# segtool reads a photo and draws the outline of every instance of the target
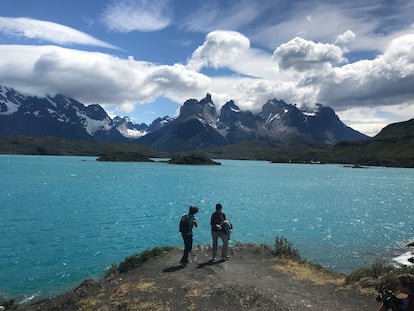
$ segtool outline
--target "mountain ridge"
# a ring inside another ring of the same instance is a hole
[[[100,105],[95,104],[87,106],[73,99],[60,95],[39,97],[25,95],[11,88],[0,85],[0,135],[22,135],[30,137],[41,137],[54,136],[72,140],[81,140],[99,142],[133,142],[163,152],[178,152],[232,144],[251,140],[288,143],[295,142],[310,142],[332,144],[347,140],[360,140],[368,137],[354,130],[342,123],[332,108],[319,105],[314,115],[306,114],[295,106],[276,99],[268,100],[263,106],[262,111],[256,114],[248,111],[242,111],[232,100],[226,103],[218,113],[210,93],[200,100],[189,99],[181,106],[179,115],[175,118],[166,117],[155,119],[151,125],[133,123],[130,118],[117,116],[113,120]]]
[[[307,115],[295,106],[276,99],[269,100],[264,104],[261,112],[254,114],[248,111],[242,111],[232,100],[226,103],[218,114],[210,94],[200,100],[188,99],[181,107],[179,116],[171,121],[163,128],[138,139],[137,142],[153,149],[165,152],[177,152],[239,143],[243,141],[255,141],[286,143],[307,143],[312,142],[316,143],[333,144],[342,141],[367,139],[367,136],[343,124],[332,108],[319,105],[314,115]]]

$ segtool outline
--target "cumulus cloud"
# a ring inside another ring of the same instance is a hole
[[[273,49],[297,36],[317,42],[335,42],[338,37],[347,33],[347,37],[348,41],[347,48],[354,51],[368,50],[383,52],[390,39],[394,34],[396,30],[384,32],[382,27],[388,22],[378,17],[378,11],[381,5],[368,5],[364,2],[347,1],[341,2],[307,1],[295,6],[294,14],[286,15],[284,19],[274,24],[268,25],[264,25],[253,34],[250,38],[253,42],[258,43]],[[348,31],[352,31],[356,35],[354,39],[350,40]],[[399,24],[406,22],[401,20]]]
[[[62,45],[69,44],[78,44],[103,47],[113,49],[119,49],[118,47],[95,38],[87,34],[66,26],[52,22],[39,20],[28,18],[18,18],[0,17],[0,32],[7,36],[16,37],[25,37],[31,39],[35,39],[47,41]]]
[[[102,22],[111,30],[120,32],[143,31],[155,31],[160,30],[169,26],[171,22],[171,18],[170,13],[171,9],[168,0],[159,0],[155,1],[149,0],[113,0],[106,8],[102,15]]]
[[[302,38],[297,37],[292,40],[282,45],[276,49],[273,55],[274,60],[276,60],[281,68],[286,70],[292,68],[300,72],[303,71],[318,69],[325,69],[327,65],[332,65],[346,61],[342,54],[342,50],[338,47],[332,44],[315,43],[315,42],[302,39]]]
[[[336,68],[329,74],[320,86],[318,100],[327,103],[335,103],[336,107],[346,108],[363,105],[371,107],[381,105],[394,105],[403,103],[413,98],[414,94],[414,57],[412,52],[414,49],[414,34],[401,36],[392,41],[386,50],[384,54],[373,60],[364,60]]]
[[[353,32],[354,31],[348,30],[346,32],[340,35],[338,35],[335,41],[335,44],[345,44],[354,40],[355,40],[356,36],[357,35]]]
[[[183,101],[193,94],[199,95],[204,94],[209,90],[210,79],[202,74],[189,70],[182,65],[167,66],[167,65],[158,66],[148,62],[136,61],[131,58],[124,59],[101,53],[81,51],[54,46],[14,46],[2,45],[0,49],[0,83],[4,84],[36,94],[53,94],[60,93],[74,98],[86,104],[96,103],[103,104],[111,104],[130,109],[132,105],[149,102],[162,95],[175,101]]]
[[[200,70],[201,68],[210,66],[214,68],[226,67],[235,62],[243,53],[249,49],[250,45],[249,39],[239,32],[229,31],[215,31],[209,33],[206,37],[204,44],[196,49],[192,55],[188,63],[188,68],[195,70]]]

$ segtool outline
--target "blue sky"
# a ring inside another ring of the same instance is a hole
[[[302,1],[282,0],[203,0],[88,0],[2,0],[0,15],[0,83],[31,94],[39,95],[60,93],[74,98],[85,104],[99,103],[112,115],[132,116],[137,122],[149,123],[157,117],[167,115],[174,116],[182,103],[189,98],[202,99],[208,91],[218,108],[232,98],[242,109],[258,112],[267,99],[277,98],[310,110],[318,103],[333,107],[346,124],[369,135],[374,135],[387,124],[414,118],[414,3],[410,0],[359,1],[313,0]]]

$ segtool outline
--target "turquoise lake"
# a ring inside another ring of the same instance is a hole
[[[220,160],[222,166],[178,166],[161,163],[103,163],[89,157],[20,156],[0,155],[0,296],[16,297],[20,299],[50,296],[78,285],[83,279],[101,276],[112,263],[118,263],[131,254],[156,246],[174,245],[182,247],[182,240],[178,230],[178,220],[191,203],[201,208],[197,218],[200,226],[195,231],[194,244],[207,244],[211,242],[209,220],[216,203],[220,202],[227,217],[234,225],[231,241],[273,244],[276,236],[284,236],[299,250],[302,257],[335,271],[346,272],[378,260],[388,260],[404,251],[403,244],[414,238],[414,169],[373,167],[365,169],[353,169],[338,165],[272,164],[268,162]]]

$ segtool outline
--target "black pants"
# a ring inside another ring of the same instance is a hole
[[[192,249],[193,241],[193,236],[191,235],[186,235],[182,234],[183,239],[184,243],[184,250],[183,255],[180,261],[180,263],[187,264],[188,262],[188,256]]]

